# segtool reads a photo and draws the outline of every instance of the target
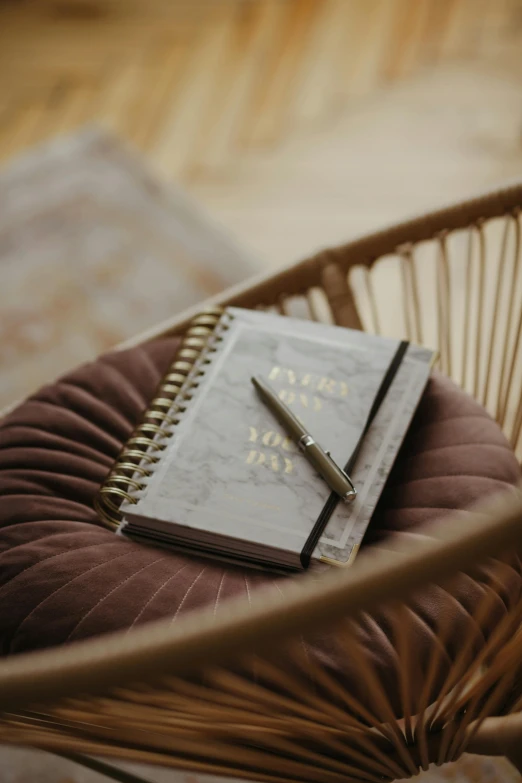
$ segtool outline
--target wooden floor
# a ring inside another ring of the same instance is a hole
[[[36,143],[93,121],[104,125],[136,145],[163,176],[182,182],[271,266],[402,215],[522,171],[522,0],[123,0],[0,0],[0,162]]]
[[[505,57],[507,49],[515,53],[522,40],[522,5],[512,0],[149,0],[5,0],[0,5],[0,72],[3,78],[0,99],[0,154],[3,158],[46,137],[69,130],[86,121],[97,120],[119,132],[143,150],[169,175],[186,178],[225,171],[245,149],[277,143],[304,125],[325,122],[351,102],[392,81],[412,75],[427,66],[458,59]]]

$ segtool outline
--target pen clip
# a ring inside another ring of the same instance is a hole
[[[351,488],[349,492],[344,495],[342,499],[346,502],[350,502],[355,499],[357,495],[357,491],[353,482],[351,478],[341,466],[335,461],[331,455],[330,451],[325,452],[337,470],[345,477],[349,484]]]

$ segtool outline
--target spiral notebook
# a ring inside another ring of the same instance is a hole
[[[121,534],[139,540],[255,566],[282,569],[301,569],[320,563],[347,565],[353,560],[428,379],[435,353],[429,349],[353,330],[261,312],[231,307],[204,312],[193,320],[172,363],[142,421],[125,446],[98,495],[95,505],[103,520]],[[339,465],[346,465],[362,433],[363,427],[384,379],[389,377],[388,389],[364,438],[351,474],[358,494],[352,505],[332,501],[330,490],[260,400],[250,380],[252,375],[262,375]],[[302,554],[313,530],[319,535],[305,562]],[[393,362],[400,346],[400,363]],[[395,374],[388,376],[392,362]]]

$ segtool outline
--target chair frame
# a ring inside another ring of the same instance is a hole
[[[286,592],[284,604],[279,596],[262,592],[252,597],[252,605],[232,600],[217,621],[206,609],[181,618],[174,628],[163,620],[125,634],[120,633],[52,650],[21,655],[0,663],[0,741],[32,745],[54,751],[129,783],[138,778],[81,754],[107,754],[116,758],[179,765],[179,761],[151,748],[137,750],[132,744],[104,743],[102,737],[85,739],[61,730],[54,706],[64,699],[97,699],[115,691],[128,692],[136,682],[153,687],[168,680],[180,681],[208,667],[225,667],[240,655],[261,655],[284,638],[297,637],[311,627],[325,627],[392,601],[400,602],[427,583],[440,583],[458,571],[472,568],[476,562],[521,545],[522,495],[516,491],[488,502],[457,527],[441,523],[436,541],[417,542],[391,559],[381,553],[361,554],[353,568],[329,573],[318,583],[305,578]],[[361,329],[364,322],[350,282],[350,271],[359,266],[371,271],[378,260],[390,253],[399,258],[414,295],[416,285],[411,265],[412,249],[424,241],[436,242],[441,250],[437,261],[438,287],[439,346],[443,368],[451,371],[450,328],[443,298],[447,292],[445,239],[454,231],[473,229],[480,233],[485,223],[499,217],[516,226],[514,270],[520,262],[518,225],[522,199],[521,182],[349,242],[342,247],[326,250],[274,274],[260,276],[209,299],[202,307],[232,305],[250,308],[271,308],[288,315],[288,302],[296,297],[308,298],[310,290],[319,288],[327,301],[332,320],[343,326]],[[507,754],[517,762],[517,748],[522,738],[522,720],[517,709],[513,715],[497,717],[495,712],[477,712],[476,720],[463,728],[458,750]],[[517,360],[522,332],[522,301],[514,335],[504,349],[500,370],[506,381],[498,387],[522,400],[513,366]],[[168,335],[182,334],[193,316],[202,310],[201,304],[120,345],[122,349]],[[517,634],[503,645],[498,678],[505,676],[507,655],[512,665],[522,650],[522,642]],[[501,421],[514,447],[518,444],[522,427],[522,408],[516,409],[510,423]],[[410,774],[434,758],[422,749],[414,750],[404,769]],[[188,768],[216,773],[239,774],[225,764],[192,761]],[[50,705],[53,718],[47,722],[35,714],[33,704]],[[413,306],[408,331],[414,335],[420,331]],[[486,365],[491,369],[493,334],[481,349],[490,357]],[[254,775],[260,780],[285,779],[275,773]],[[482,402],[488,402],[487,378],[485,391],[481,390]],[[492,318],[494,323],[500,300],[497,295]]]

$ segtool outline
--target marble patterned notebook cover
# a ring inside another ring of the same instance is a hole
[[[265,566],[300,568],[300,553],[331,491],[287,436],[259,398],[250,380],[252,375],[262,375],[302,421],[307,429],[341,466],[345,464],[354,449],[379,386],[399,345],[399,341],[333,326],[237,308],[227,308],[217,328],[211,353],[201,355],[192,372],[206,371],[144,489],[136,494],[137,504],[123,503],[124,520],[119,532],[234,560]],[[359,493],[353,504],[338,503],[313,554],[312,563],[348,564],[356,553],[429,376],[433,351],[410,344],[385,398],[369,430],[351,476]]]

